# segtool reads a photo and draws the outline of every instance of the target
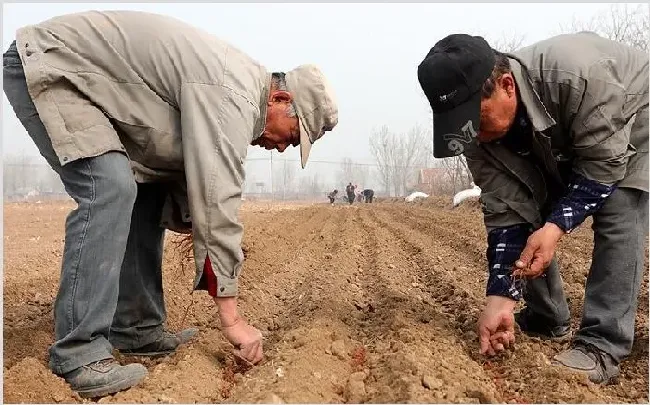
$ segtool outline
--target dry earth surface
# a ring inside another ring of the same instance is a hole
[[[430,199],[410,204],[394,201],[356,205],[244,203],[240,214],[245,225],[244,248],[247,259],[241,279],[241,309],[250,322],[264,332],[266,357],[262,365],[246,370],[235,364],[229,346],[220,333],[217,311],[205,292],[190,293],[194,265],[183,260],[173,242],[177,235],[167,235],[163,274],[168,316],[168,327],[175,330],[193,325],[201,329],[197,338],[168,358],[144,360],[150,374],[138,387],[103,399],[98,402],[188,403],[193,402],[350,402],[448,402],[469,403],[648,402],[648,292],[647,267],[638,311],[634,351],[622,365],[622,377],[619,384],[600,388],[581,376],[565,373],[549,365],[549,359],[567,346],[518,335],[515,350],[492,360],[479,355],[475,326],[483,302],[486,273],[485,236],[480,211],[474,201],[451,211],[447,200]],[[4,205],[4,402],[84,402],[47,369],[47,349],[53,338],[53,303],[58,285],[65,218],[73,203],[13,203]],[[562,242],[558,255],[575,326],[579,324],[586,277],[589,268],[593,234],[588,223]],[[143,361],[116,354],[121,363]]]

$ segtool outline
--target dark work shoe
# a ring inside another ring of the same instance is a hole
[[[571,337],[571,330],[569,322],[559,325],[551,325],[546,318],[534,313],[526,306],[524,309],[514,314],[515,321],[519,326],[522,332],[530,336],[538,337],[558,342],[568,341]]]
[[[592,345],[585,345],[577,342],[573,347],[555,356],[554,356],[552,364],[556,366],[561,366],[576,372],[586,374],[592,382],[599,384],[609,384],[617,381],[620,374],[619,367],[611,356]]]
[[[195,336],[198,331],[198,328],[188,328],[176,333],[172,333],[165,331],[159,339],[151,343],[136,349],[119,349],[120,353],[131,356],[162,356],[170,354],[176,351],[179,346],[188,342]]]
[[[106,359],[83,366],[65,374],[63,377],[80,396],[84,398],[92,398],[101,397],[119,392],[134,386],[144,379],[147,374],[147,369],[142,365],[136,363],[122,366],[112,359]]]

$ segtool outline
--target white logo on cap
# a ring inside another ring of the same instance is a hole
[[[445,102],[452,98],[457,92],[457,90],[453,90],[453,91],[447,94],[440,96],[439,97],[440,102]]]
[[[443,135],[443,140],[448,140],[448,149],[457,154],[462,154],[465,148],[463,144],[468,144],[477,136],[477,132],[475,131],[471,120],[468,120],[466,124],[461,128],[461,134],[457,134],[451,133]]]

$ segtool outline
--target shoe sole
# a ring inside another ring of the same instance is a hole
[[[168,350],[170,351],[148,352],[134,352],[120,351],[121,354],[127,356],[148,357],[159,357],[169,355],[175,352],[177,350]]]
[[[74,390],[83,398],[94,398],[101,397],[116,393],[131,388],[141,382],[146,376],[147,372],[145,371],[141,376],[137,377],[130,377],[126,379],[113,383],[107,386],[100,387],[92,389],[80,390]]]

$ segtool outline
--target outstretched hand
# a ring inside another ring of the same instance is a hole
[[[514,277],[536,278],[540,276],[545,272],[553,257],[558,243],[564,231],[555,224],[548,222],[545,226],[534,232],[528,238],[527,243],[521,254],[519,259],[515,263],[516,268],[513,272]]]

